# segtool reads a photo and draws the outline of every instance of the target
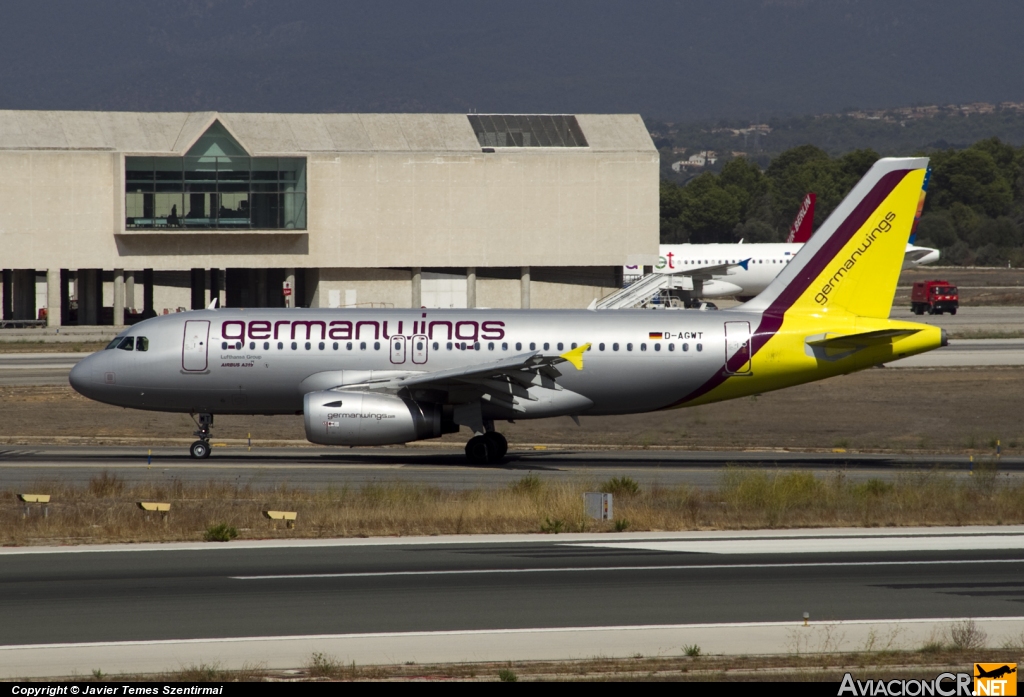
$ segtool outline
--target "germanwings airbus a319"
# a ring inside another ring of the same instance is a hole
[[[502,420],[626,414],[693,406],[755,394],[848,373],[946,345],[944,332],[936,327],[888,319],[927,164],[926,158],[878,160],[820,229],[758,297],[731,310],[678,312],[565,310],[281,309],[213,309],[152,318],[126,329],[107,348],[82,360],[70,373],[71,386],[87,397],[119,406],[191,414],[198,424],[192,457],[207,458],[214,414],[303,414],[308,440],[325,445],[387,445],[432,438],[467,427],[474,434],[465,449],[471,463],[497,462],[506,454],[507,442],[494,428]]]

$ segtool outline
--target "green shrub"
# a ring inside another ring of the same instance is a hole
[[[212,525],[208,527],[204,535],[205,541],[227,542],[238,537],[238,532],[236,528],[229,526],[225,523],[221,523],[216,525]]]
[[[599,490],[603,493],[609,493],[615,496],[632,496],[638,494],[640,490],[640,486],[636,481],[629,477],[624,476],[622,477],[613,477],[602,484]]]
[[[539,477],[534,473],[530,472],[517,481],[510,484],[509,486],[512,492],[519,494],[534,495],[540,492],[543,487],[543,483]]]
[[[508,668],[499,670],[499,680],[502,682],[518,682],[518,677],[515,672]]]
[[[549,517],[545,519],[545,523],[541,525],[541,532],[551,534],[557,534],[563,532],[565,528],[565,521],[558,519],[553,520]]]
[[[629,523],[628,519],[621,518],[614,521],[614,528],[616,532],[623,532],[629,527]]]

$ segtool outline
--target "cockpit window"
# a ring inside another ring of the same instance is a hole
[[[110,342],[105,348],[104,350],[109,350],[114,349],[118,347],[122,340],[119,336]]]
[[[147,351],[149,346],[149,342],[147,337],[140,336],[136,338],[136,351]]]
[[[118,346],[119,349],[127,351],[131,351],[134,350],[134,344],[135,342],[133,337],[124,337]]]

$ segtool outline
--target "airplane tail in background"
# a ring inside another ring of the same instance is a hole
[[[931,174],[930,166],[926,171],[916,213],[909,238],[908,243],[912,246],[915,242],[917,233],[917,229],[922,213],[925,202],[928,186]]]
[[[806,243],[810,238],[813,231],[813,222],[816,197],[816,193],[810,192],[806,196],[790,228],[789,235],[786,241],[788,243]]]
[[[928,158],[883,158],[873,166],[792,260],[762,293],[745,305],[746,309],[780,317],[793,312],[803,314],[845,313],[870,318],[886,319],[889,315],[906,248],[918,208],[928,163]]]

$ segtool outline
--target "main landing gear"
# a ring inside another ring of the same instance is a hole
[[[479,465],[499,463],[506,455],[508,448],[508,443],[504,436],[495,431],[489,431],[481,435],[472,437],[467,443],[465,450],[467,458],[471,464]]]
[[[189,449],[190,457],[194,459],[205,459],[209,457],[211,453],[211,447],[209,441],[211,435],[210,432],[213,421],[213,414],[201,413],[197,415],[193,415],[193,419],[196,423],[198,429],[192,434],[196,436],[200,439],[192,443]]]

